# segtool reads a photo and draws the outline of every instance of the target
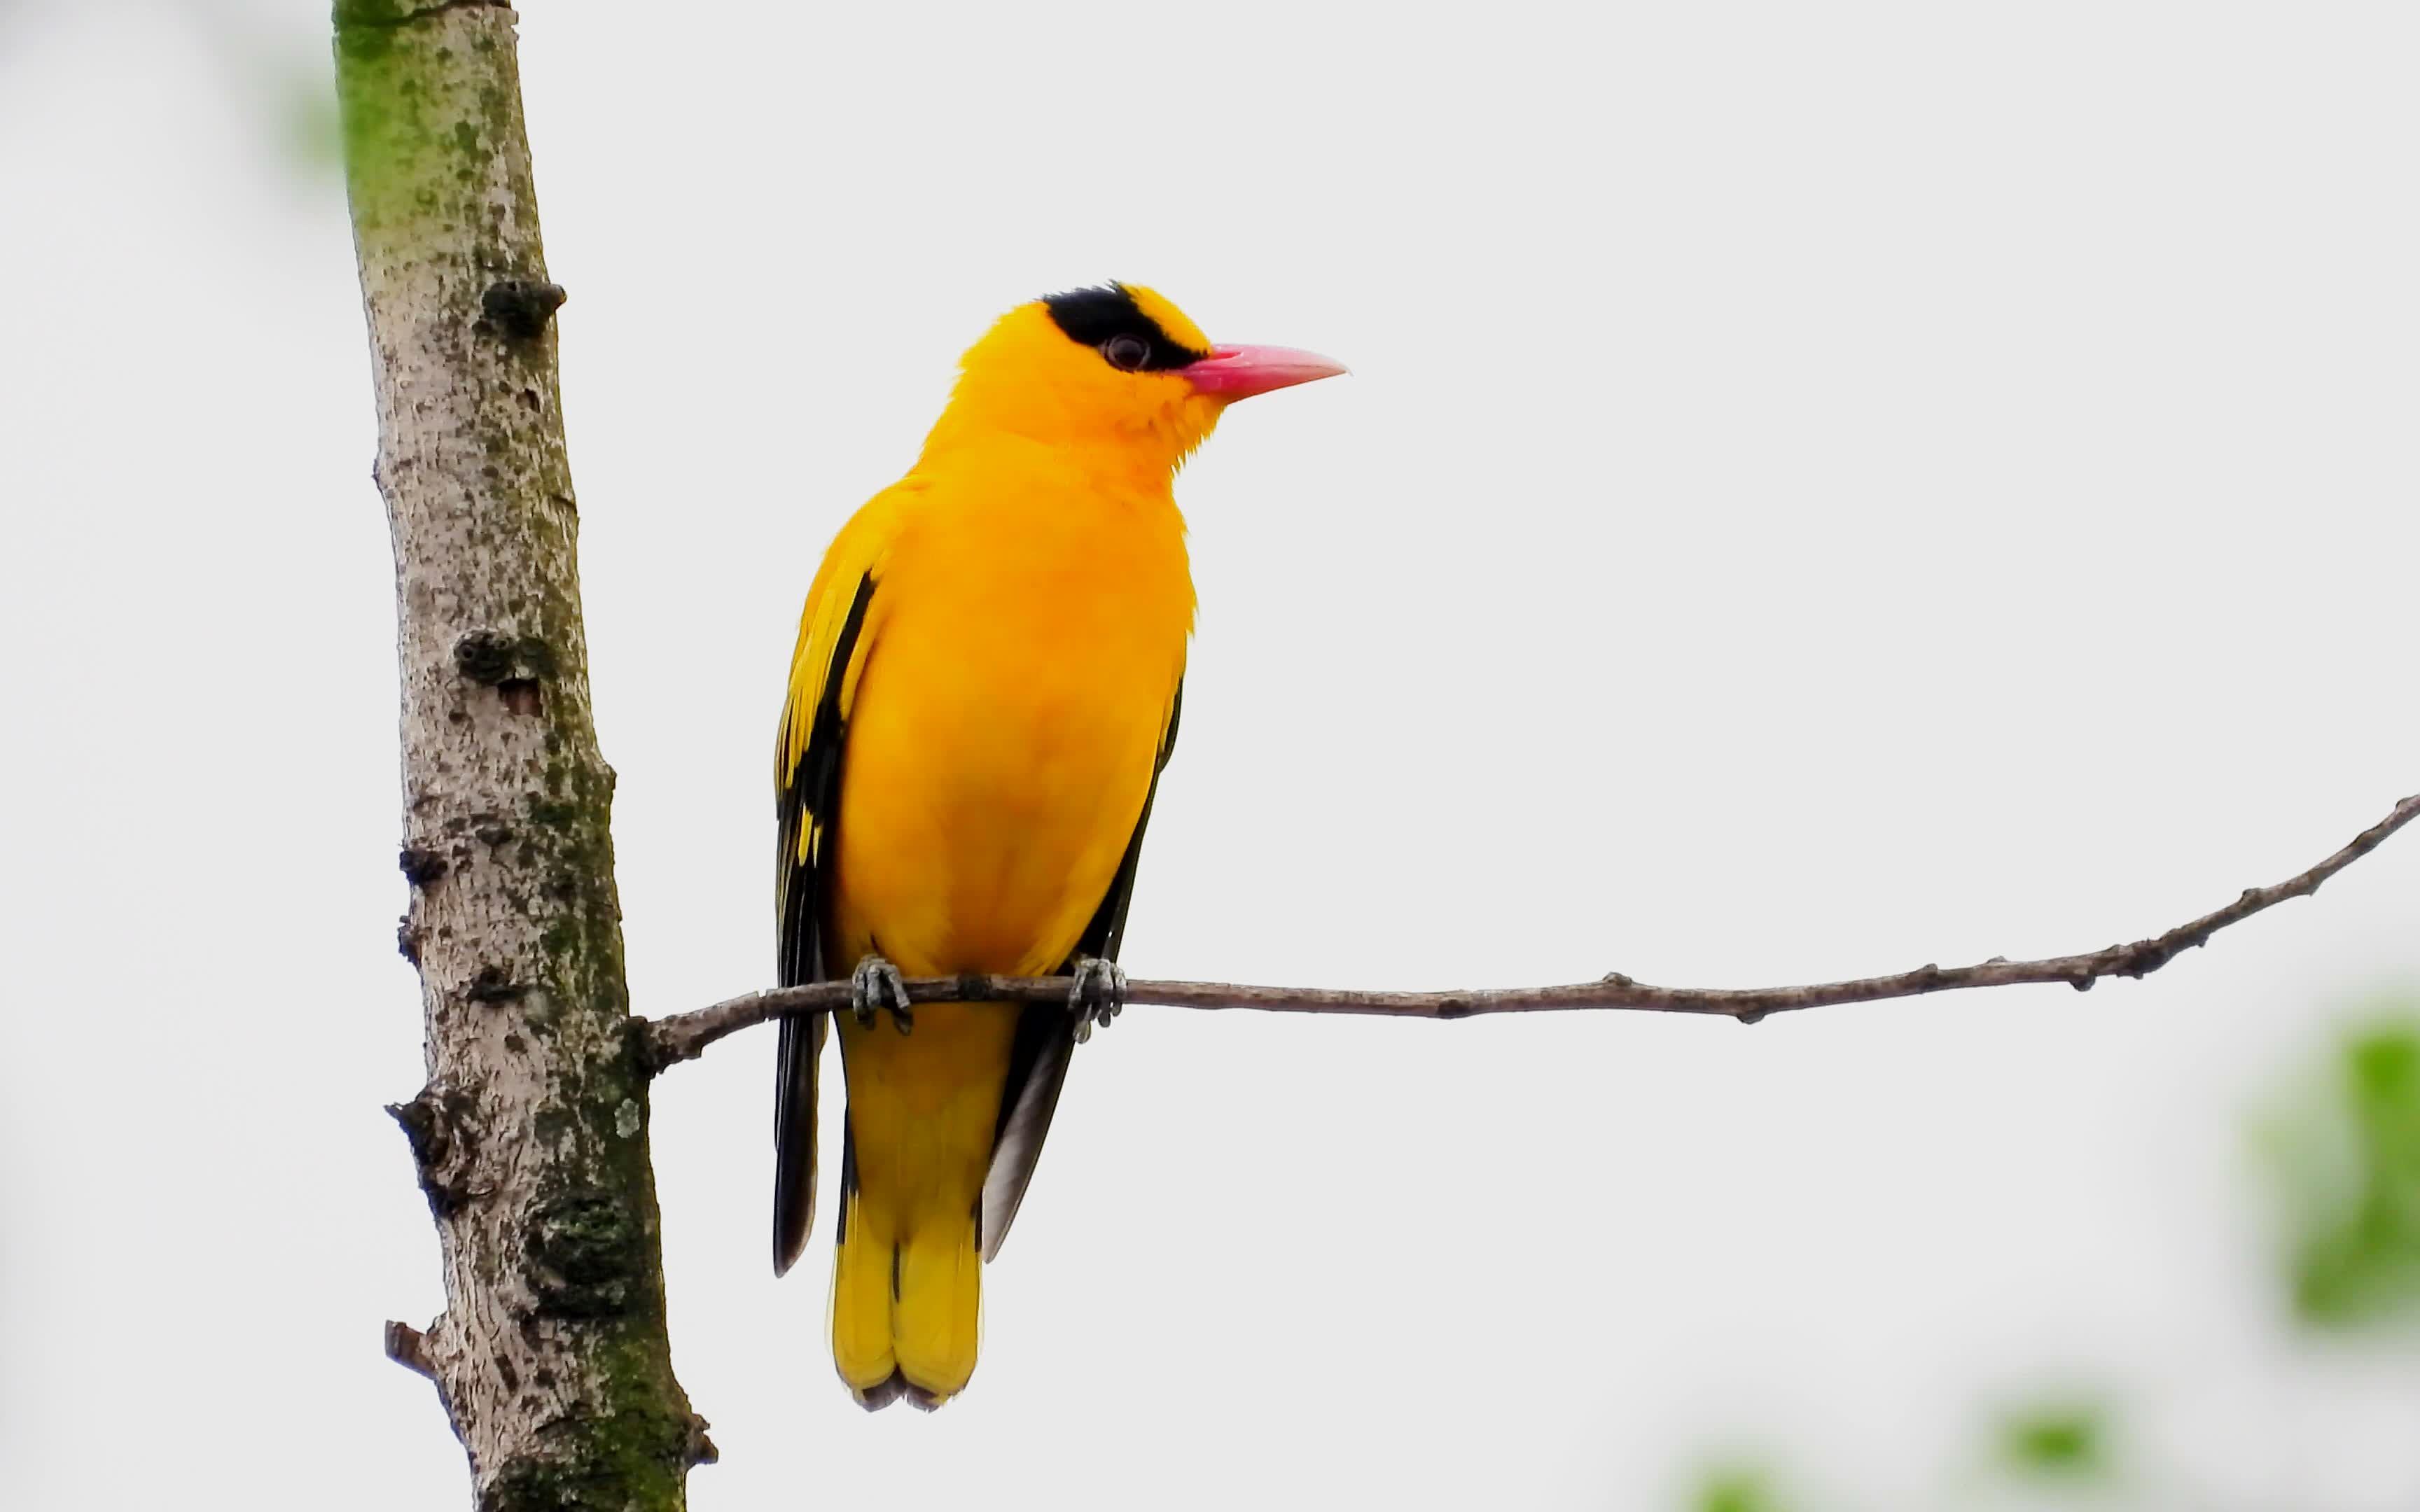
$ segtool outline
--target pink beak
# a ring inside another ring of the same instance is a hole
[[[1178,374],[1189,380],[1197,393],[1232,401],[1349,372],[1342,363],[1310,351],[1269,346],[1221,346],[1215,347],[1211,356],[1177,370]]]

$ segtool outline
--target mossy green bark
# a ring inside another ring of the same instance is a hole
[[[428,1087],[399,1110],[442,1241],[449,1305],[425,1340],[442,1396],[468,1452],[478,1505],[487,1512],[574,1508],[659,1512],[682,1506],[687,1468],[712,1455],[672,1370],[647,1129],[648,1067],[628,1014],[610,825],[613,775],[598,752],[591,712],[576,563],[577,516],[563,438],[551,316],[562,297],[547,281],[519,93],[512,11],[494,5],[339,0],[334,17],[347,169],[380,418],[380,482],[395,533],[403,699],[405,953],[420,968],[428,1040]]]

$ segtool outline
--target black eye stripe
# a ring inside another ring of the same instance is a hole
[[[1048,296],[1044,301],[1055,323],[1070,339],[1101,351],[1113,338],[1131,338],[1144,344],[1146,355],[1133,371],[1166,371],[1187,366],[1211,355],[1177,343],[1138,307],[1130,293],[1115,284],[1103,287],[1079,289]]]

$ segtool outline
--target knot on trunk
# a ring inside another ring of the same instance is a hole
[[[518,980],[503,966],[483,965],[461,992],[465,1000],[473,1004],[492,1005],[519,1000],[532,992],[531,984]]]
[[[472,1196],[471,1170],[476,1152],[476,1139],[467,1119],[473,1105],[470,1097],[433,1082],[408,1103],[388,1105],[386,1110],[403,1129],[411,1150],[421,1186],[436,1217],[442,1219],[458,1210]]]
[[[534,339],[544,332],[557,310],[567,301],[567,290],[549,281],[501,280],[486,288],[480,301],[484,322],[509,338],[525,341]]]
[[[516,715],[534,716],[542,711],[541,682],[556,676],[557,663],[551,648],[540,637],[516,636],[495,628],[484,627],[467,632],[455,642],[454,658],[458,670],[467,681],[495,687],[507,709]]]
[[[547,642],[537,636],[516,636],[495,627],[479,627],[464,633],[454,644],[454,656],[458,669],[468,680],[493,687],[517,678],[534,680],[554,677],[557,670],[555,656]]]
[[[416,888],[425,888],[443,877],[449,869],[449,863],[443,856],[421,846],[406,845],[398,852],[398,865],[409,885]]]
[[[544,1205],[534,1216],[525,1242],[526,1276],[541,1311],[561,1317],[589,1319],[615,1316],[628,1311],[642,1300],[649,1247],[647,1236],[622,1203],[599,1192],[568,1194]]]

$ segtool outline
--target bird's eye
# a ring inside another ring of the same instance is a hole
[[[1150,359],[1149,342],[1131,334],[1121,334],[1110,338],[1101,345],[1100,350],[1106,361],[1118,369],[1130,372],[1141,369]]]

